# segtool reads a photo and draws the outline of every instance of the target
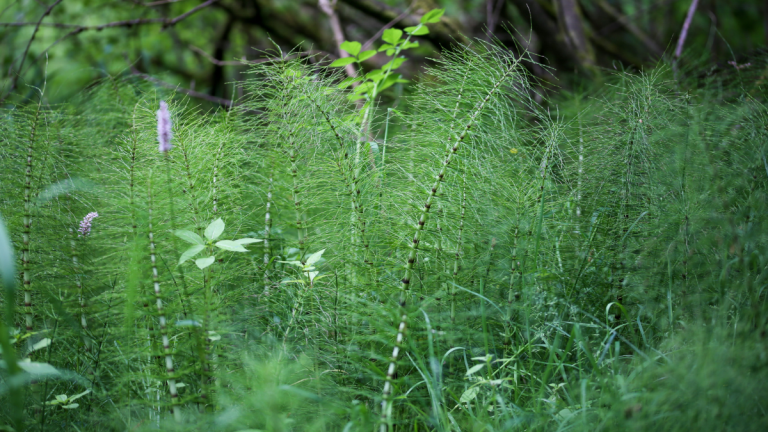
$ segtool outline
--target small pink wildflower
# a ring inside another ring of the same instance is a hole
[[[171,138],[172,140],[172,127],[171,118],[167,103],[164,101],[160,101],[160,108],[157,112],[157,126],[159,146],[159,151],[162,153],[166,153],[172,149]]]
[[[91,227],[91,223],[94,218],[99,216],[97,212],[92,212],[87,214],[80,223],[79,233],[79,237],[86,236],[90,233]]]

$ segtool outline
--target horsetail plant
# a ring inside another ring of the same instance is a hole
[[[299,268],[305,279],[293,280],[287,282],[296,282],[300,284],[300,288],[293,306],[291,313],[291,319],[287,325],[284,333],[283,350],[286,350],[287,337],[295,321],[298,312],[302,305],[303,299],[307,291],[313,290],[315,280],[319,279],[318,274],[320,273],[316,269],[315,265],[321,258],[326,249],[324,249],[310,255],[303,261],[298,260],[290,261],[279,261]],[[308,285],[308,288],[303,287]]]
[[[43,87],[35,112],[33,120],[30,127],[27,149],[24,189],[24,205],[23,228],[22,236],[23,240],[23,244],[21,253],[22,265],[25,318],[26,331],[29,335],[33,330],[34,315],[32,305],[32,284],[30,262],[30,250],[32,215],[32,192],[33,164],[35,144],[38,125],[42,108],[43,96],[44,88]]]
[[[267,181],[268,182],[265,209],[265,223],[263,245],[264,249],[263,262],[263,275],[264,289],[263,294],[269,294],[270,289],[269,268],[271,259],[270,256],[270,246],[269,241],[271,233],[272,222],[271,213],[270,213],[272,202],[273,180],[271,172],[269,173]]]
[[[399,311],[400,320],[397,330],[397,335],[387,371],[382,396],[380,432],[387,432],[392,426],[392,414],[391,397],[398,358],[404,339],[408,316],[405,308],[407,296],[419,247],[421,233],[424,229],[431,207],[441,185],[444,181],[452,160],[457,154],[463,143],[491,98],[497,97],[498,93],[503,85],[507,85],[507,81],[514,76],[521,77],[519,70],[520,59],[512,57],[489,46],[489,52],[500,57],[492,59],[502,63],[500,68],[501,72],[499,76],[491,78],[492,84],[483,98],[475,104],[459,135],[454,134],[448,137],[447,142],[450,151],[443,161],[422,208],[420,214],[411,243],[400,287]],[[518,84],[525,87],[525,82]]]
[[[209,267],[215,262],[216,258],[213,254],[213,248],[234,252],[248,252],[244,245],[263,242],[263,239],[245,238],[234,240],[222,240],[216,241],[224,231],[225,223],[219,218],[210,223],[204,232],[205,239],[199,235],[189,230],[176,230],[174,235],[193,245],[181,254],[178,264],[180,265],[191,259],[205,249],[210,256],[195,259],[196,266],[204,272],[203,300],[204,306],[202,329],[202,336],[206,340],[205,354],[201,353],[200,358],[203,368],[202,386],[203,390],[201,397],[206,403],[212,403],[209,399],[210,393],[207,383],[211,377],[205,375],[212,373],[207,356],[210,350],[209,345],[211,333],[210,326],[208,291],[213,292],[208,275]]]
[[[450,295],[450,321],[455,324],[456,298],[457,293],[456,289],[459,270],[459,265],[462,253],[462,236],[464,228],[464,222],[466,207],[466,186],[463,185],[461,193],[462,197],[461,199],[459,227],[456,243],[455,259],[454,262],[452,276],[452,281]],[[466,179],[463,179],[463,183],[466,184]]]
[[[181,421],[181,413],[179,405],[179,397],[176,382],[176,376],[171,348],[169,338],[166,318],[164,310],[159,277],[156,260],[156,249],[152,221],[152,196],[151,173],[150,171],[150,180],[148,184],[148,197],[147,218],[151,268],[152,266],[152,277],[158,317],[159,323],[159,331],[165,359],[165,366],[172,406],[171,411],[177,423]]]
[[[31,177],[23,173],[36,100],[27,109],[0,109],[0,207],[20,256],[26,232],[32,234],[28,268],[34,289],[34,330],[57,329],[32,348],[47,344],[48,364],[18,360],[27,356],[24,310],[15,318],[14,259],[0,228],[0,271],[6,280],[0,342],[0,428],[29,429],[44,408],[38,429],[52,429],[61,422],[82,428],[225,430],[507,430],[511,428],[589,430],[652,429],[674,404],[682,404],[694,414],[676,412],[664,426],[672,432],[724,419],[724,428],[762,431],[760,400],[768,399],[760,356],[766,312],[763,256],[768,256],[765,163],[768,117],[763,89],[748,95],[730,84],[716,90],[751,98],[700,102],[707,90],[692,89],[689,109],[672,106],[683,99],[677,82],[659,99],[645,78],[621,74],[615,86],[600,86],[586,107],[559,101],[557,118],[537,106],[524,74],[517,54],[483,41],[469,46],[443,51],[419,82],[394,100],[370,99],[366,114],[346,97],[361,95],[337,89],[342,76],[314,61],[277,58],[251,67],[245,110],[200,112],[190,103],[157,105],[164,90],[129,79],[105,95],[94,85],[80,105],[42,106],[35,136]],[[106,189],[40,205],[47,183],[85,177]],[[102,215],[82,227],[76,225],[92,208]],[[85,332],[90,339],[90,352],[79,342]],[[712,399],[719,402],[717,416],[709,414]],[[296,250],[300,234],[304,235],[304,254]],[[249,243],[265,246],[242,255]],[[55,374],[73,364],[74,374]],[[451,309],[439,297],[448,292]],[[28,382],[44,383],[28,392]],[[30,230],[23,216],[35,218]]]

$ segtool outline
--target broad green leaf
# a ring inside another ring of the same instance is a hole
[[[276,262],[283,263],[284,263],[296,266],[303,266],[303,264],[299,261],[278,261]]]
[[[379,53],[380,52],[385,51],[391,49],[392,49],[395,47],[391,44],[384,44],[378,48]]]
[[[391,44],[396,45],[399,41],[403,33],[402,30],[390,28],[383,32],[382,40]]]
[[[310,255],[307,259],[305,263],[306,266],[310,266],[314,264],[319,261],[322,256],[323,252],[324,254],[325,249],[324,249]]]
[[[372,90],[373,85],[371,82],[367,82],[358,86],[354,91],[355,94],[363,94]]]
[[[191,231],[187,230],[176,230],[174,233],[175,235],[185,241],[194,245],[204,245],[205,243],[203,239],[197,234]]]
[[[0,275],[6,296],[5,298],[10,298],[15,288],[16,278],[14,253],[11,241],[5,227],[4,220],[0,216]],[[15,303],[13,302],[8,302],[6,306],[8,308],[12,308]]]
[[[406,58],[402,57],[400,57],[392,60],[384,65],[383,65],[381,69],[385,71],[389,69],[390,70],[394,70],[398,68],[402,65],[402,63],[406,61]]]
[[[486,367],[486,364],[478,364],[473,366],[466,372],[465,376],[470,376],[479,371],[483,368]]]
[[[200,269],[204,269],[209,266],[213,264],[215,260],[215,256],[210,256],[212,257],[208,257],[197,259],[195,263]]]
[[[330,276],[332,275],[326,274],[322,274],[324,275],[315,276],[313,280],[314,281],[316,281]]]
[[[314,272],[308,272],[308,276],[310,280],[310,281],[314,281],[315,277],[320,273],[316,271],[312,271]]]
[[[476,357],[472,357],[471,360],[478,361],[487,362],[491,361],[493,356],[491,355],[485,355],[487,356]]]
[[[73,401],[82,397],[85,395],[90,393],[91,391],[92,390],[88,389],[83,392],[76,395],[70,397],[69,400],[72,401]]]
[[[200,245],[195,245],[185,251],[180,257],[179,262],[179,264],[181,264],[192,258],[195,255],[202,251],[205,247],[206,246]]]
[[[213,341],[217,341],[221,339],[221,336],[217,333],[214,331],[208,331],[208,340]]]
[[[62,395],[56,395],[55,398],[58,402],[63,402],[67,400],[68,398],[69,397],[65,394],[60,394]]]
[[[464,392],[463,393],[460,398],[460,403],[468,403],[475,399],[479,391],[479,387],[471,387]]]
[[[419,21],[423,24],[431,23],[435,23],[439,22],[441,17],[444,13],[445,9],[434,9],[424,14]]]
[[[386,89],[396,83],[406,83],[409,81],[407,80],[402,79],[400,74],[396,74],[398,75],[390,75],[383,83],[379,84],[378,91],[380,92]]]
[[[229,240],[223,240],[216,243],[215,245],[221,249],[234,252],[249,252],[243,246],[233,241]]]
[[[366,74],[366,78],[375,82],[377,82],[384,78],[384,71],[380,70],[381,69],[376,69]]]
[[[407,42],[402,45],[402,49],[407,49],[419,47],[419,42]]]
[[[71,403],[73,404],[63,405],[62,404],[62,408],[67,409],[74,409],[79,407],[79,404],[77,403]]]
[[[263,242],[263,239],[247,238],[240,238],[242,239],[234,240],[235,243],[242,245],[254,243]]]
[[[345,79],[337,86],[339,89],[343,89],[348,87],[356,82],[361,81],[361,77],[349,77]]]
[[[375,50],[369,50],[362,52],[358,57],[359,61],[364,61],[375,55],[377,51]]]
[[[341,49],[347,52],[353,56],[357,56],[360,52],[362,46],[361,43],[354,41],[344,41],[340,46]]]
[[[193,320],[180,320],[175,323],[176,326],[181,327],[195,326],[196,327],[202,327],[202,325],[199,321]]]
[[[407,33],[414,36],[419,36],[429,34],[429,29],[424,25],[420,25],[418,26],[407,27],[403,30]],[[404,47],[403,45],[402,49],[406,49],[405,45]]]
[[[97,185],[87,180],[73,177],[74,178],[69,178],[47,186],[37,197],[36,201],[41,204],[49,201],[63,194],[69,194],[75,191],[89,192],[97,189]]]
[[[336,60],[330,64],[330,67],[343,67],[356,62],[357,60],[356,58],[352,57],[344,57]]]
[[[218,238],[223,232],[225,227],[225,224],[221,218],[219,218],[212,222],[205,230],[204,234],[206,238],[210,240],[214,240]]]
[[[561,420],[565,421],[574,416],[573,411],[567,408],[563,408],[565,409],[560,410],[556,416]]]
[[[26,372],[35,377],[57,376],[61,374],[56,368],[51,365],[47,363],[30,362],[26,361],[18,362],[18,366]]]
[[[49,338],[44,338],[38,342],[33,345],[31,351],[35,351],[49,346],[51,344],[52,340]]]

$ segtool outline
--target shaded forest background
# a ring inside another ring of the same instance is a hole
[[[700,0],[240,0],[116,0],[1,0],[0,5],[0,99],[6,104],[10,95],[28,97],[47,80],[49,103],[61,102],[107,76],[135,75],[214,105],[228,105],[239,96],[240,83],[247,78],[248,63],[264,61],[279,50],[310,56],[316,61],[331,61],[342,54],[338,47],[342,40],[355,40],[375,48],[384,29],[412,26],[426,10],[445,7],[445,14],[429,35],[420,36],[421,47],[411,50],[402,71],[407,78],[416,78],[423,66],[457,41],[473,38],[496,38],[512,51],[530,50],[540,64],[529,63],[528,69],[541,80],[568,90],[583,80],[599,81],[605,70],[626,70],[648,68],[663,58],[673,60],[688,10],[695,8],[682,52],[689,51],[710,66],[710,70],[746,67],[768,39],[768,2],[761,0],[734,1]],[[375,69],[389,60],[381,53],[363,62],[365,68]]]

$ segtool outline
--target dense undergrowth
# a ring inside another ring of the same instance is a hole
[[[172,151],[158,152],[156,112],[164,95],[133,81],[107,81],[66,106],[46,106],[44,97],[3,110],[0,125],[0,209],[17,257],[3,253],[5,334],[0,403],[5,430],[101,430],[333,431],[736,430],[766,430],[768,402],[766,344],[768,125],[760,64],[722,76],[698,76],[662,66],[646,73],[617,73],[605,84],[578,94],[563,94],[543,107],[534,102],[536,87],[512,53],[480,42],[444,55],[394,108],[381,105],[363,120],[332,72],[296,60],[255,66],[241,109],[202,114],[182,99],[168,99],[173,125]],[[86,227],[79,224],[91,211],[99,214]],[[189,248],[198,254],[178,265]]]

